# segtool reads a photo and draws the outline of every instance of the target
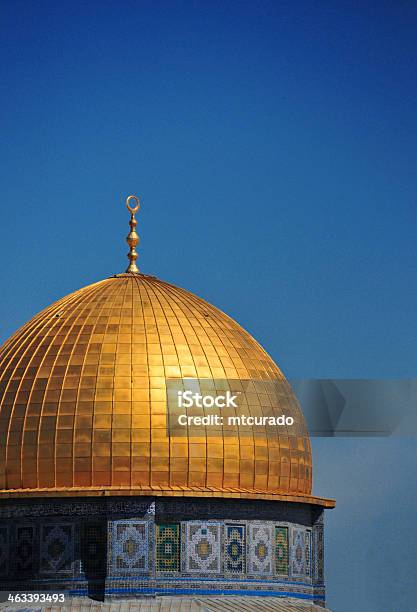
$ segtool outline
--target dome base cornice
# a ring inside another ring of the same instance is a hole
[[[212,487],[202,488],[174,487],[169,488],[156,486],[135,488],[126,486],[125,488],[119,487],[112,488],[108,487],[99,488],[95,487],[83,488],[26,489],[6,490],[0,490],[0,499],[29,497],[64,497],[139,496],[173,497],[214,498],[256,500],[266,500],[270,501],[311,504],[330,509],[335,507],[335,500],[308,495],[302,495],[265,491],[229,489],[220,489]]]

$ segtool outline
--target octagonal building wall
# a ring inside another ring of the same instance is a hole
[[[2,500],[0,507],[0,582],[2,590],[64,592],[68,595],[87,595],[100,599],[104,598],[167,595],[262,595],[274,597],[295,597],[324,606],[325,598],[324,572],[323,509],[315,505],[279,502],[264,502],[261,507],[256,501],[194,498],[180,500],[165,498],[102,497],[92,500],[87,498],[73,499]]]

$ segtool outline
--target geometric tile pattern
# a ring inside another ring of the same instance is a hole
[[[106,541],[107,531],[105,523],[89,523],[82,525],[81,550],[82,571],[88,577],[97,576],[105,574],[107,550],[107,543]]]
[[[3,576],[7,574],[8,572],[9,548],[8,535],[8,530],[7,526],[2,525],[0,528],[0,575]]]
[[[226,525],[224,548],[224,568],[226,572],[231,573],[241,574],[245,572],[245,563],[246,553],[245,549],[246,545],[245,540],[245,525]]]
[[[249,551],[248,568],[249,574],[266,575],[272,574],[272,528],[270,525],[260,524],[249,524]]]
[[[41,530],[41,558],[40,571],[44,573],[53,573],[70,572],[72,568],[72,563],[74,556],[74,524],[67,524],[55,523],[57,524],[42,525]]]
[[[288,527],[275,527],[275,551],[276,573],[278,575],[284,576],[288,576]]]
[[[180,556],[179,535],[180,533],[179,524],[160,524],[156,526],[156,570],[162,572],[178,572],[180,568]]]
[[[25,572],[32,572],[35,568],[35,525],[18,525],[16,528],[16,540],[15,567],[16,571],[24,573]]]
[[[186,548],[185,571],[195,573],[219,573],[221,568],[220,561],[220,524],[215,522],[186,522]]]
[[[148,522],[135,520],[118,520],[113,522],[112,527],[112,555],[113,571],[116,573],[128,574],[147,573],[149,568]]]
[[[314,527],[313,533],[314,571],[314,580],[318,582],[322,582],[324,577],[324,547],[323,528],[321,525]]]
[[[305,575],[306,560],[305,551],[305,543],[304,530],[299,528],[293,527],[292,530],[291,557],[291,572],[292,576],[296,577],[300,577]]]
[[[107,574],[109,588],[130,588],[141,589],[146,586],[157,591],[169,585],[175,591],[185,587],[195,589],[209,588],[226,589],[249,589],[246,579],[258,582],[252,586],[257,590],[271,590],[279,577],[291,592],[295,589],[318,589],[314,594],[321,598],[324,593],[323,574],[323,525],[317,524],[310,528],[285,521],[282,525],[272,520],[248,520],[246,516],[238,523],[231,520],[202,521],[198,520],[156,523],[145,513],[140,513],[141,518],[109,520],[107,516],[89,516],[81,520],[76,516],[71,524],[69,517],[58,519],[56,515],[34,520],[32,525],[27,518],[14,522],[9,542],[7,538],[10,528],[4,523],[0,523],[0,575],[2,579],[11,572],[10,579],[19,580],[31,590],[35,589],[31,580],[49,581],[49,577],[57,576],[57,583],[71,583],[74,577],[83,581],[92,578],[103,580]],[[150,582],[142,576],[149,572],[155,579]],[[81,566],[74,575],[72,570],[78,567],[73,560],[80,560]],[[312,575],[314,579],[312,586],[305,584]],[[215,509],[207,511],[209,516],[213,516]],[[175,513],[160,514],[172,518]]]
[[[306,529],[305,534],[305,562],[306,560],[305,572],[306,576],[311,576],[311,531]]]

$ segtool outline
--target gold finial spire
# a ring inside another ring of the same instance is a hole
[[[139,209],[140,204],[138,196],[130,195],[126,200],[126,206],[130,213],[131,213],[131,217],[129,223],[131,230],[126,239],[127,242],[130,248],[130,250],[127,256],[130,262],[126,272],[135,273],[140,273],[136,263],[138,256],[136,249],[137,244],[139,243],[139,239],[138,235],[135,230],[137,223],[135,216],[136,213]],[[130,200],[134,200],[136,204],[135,206],[130,206]]]

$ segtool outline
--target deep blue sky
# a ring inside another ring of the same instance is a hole
[[[2,340],[41,308],[76,288],[125,269],[127,215],[122,202],[132,192],[143,197],[139,223],[141,269],[196,292],[236,318],[266,347],[289,377],[416,377],[416,279],[417,5],[415,1],[156,2],[58,2],[2,1],[0,8],[2,106],[0,168],[2,295],[0,306],[0,336]],[[415,559],[390,555],[378,529],[402,528],[399,540],[410,542],[406,527],[416,519],[405,490],[416,455],[413,443],[385,441],[315,441],[319,493],[338,498],[338,506],[329,519],[329,605],[338,612],[348,611],[354,583],[358,611],[393,611],[376,593],[394,579],[394,593],[407,609],[413,596],[401,580]],[[351,558],[346,541],[369,547],[378,534],[376,576],[367,580],[371,554]],[[396,490],[375,478],[375,471],[387,470],[395,462]],[[369,494],[362,503],[359,493],[375,490],[379,513]]]

